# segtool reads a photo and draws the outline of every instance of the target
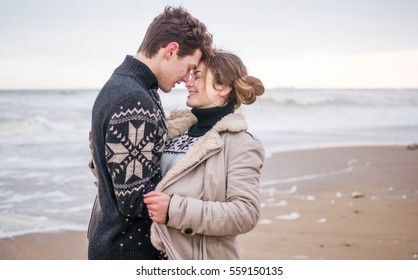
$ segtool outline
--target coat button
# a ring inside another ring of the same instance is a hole
[[[186,228],[184,232],[185,232],[185,234],[189,235],[193,233],[193,230],[190,228]]]

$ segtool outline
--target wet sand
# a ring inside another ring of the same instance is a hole
[[[418,150],[401,146],[388,146],[384,147],[329,148],[281,153],[268,160],[263,175],[264,188],[276,188],[263,194],[264,206],[259,224],[254,231],[240,237],[244,259],[298,259],[359,260],[363,259],[390,260],[418,259]]]

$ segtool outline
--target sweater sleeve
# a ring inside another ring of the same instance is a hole
[[[143,194],[148,192],[154,190],[156,185],[161,178],[159,163],[163,147],[165,131],[163,126],[164,118],[162,114],[156,107],[152,100],[141,100],[137,97],[131,97],[118,103],[112,111],[106,135],[106,139],[105,151],[108,170],[113,184],[115,197],[120,211],[124,216],[133,218],[140,217],[149,217],[143,201]]]

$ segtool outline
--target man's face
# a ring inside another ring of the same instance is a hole
[[[159,88],[164,92],[168,93],[174,88],[176,84],[183,82],[187,83],[190,77],[191,70],[196,69],[198,65],[202,55],[200,50],[196,50],[194,54],[183,57],[179,57],[175,51],[172,56],[167,62],[164,68],[164,73],[162,73],[158,80]]]

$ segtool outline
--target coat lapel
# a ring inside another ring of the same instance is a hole
[[[211,155],[221,150],[224,144],[220,134],[226,131],[233,132],[237,132],[248,129],[248,126],[243,115],[236,113],[227,115],[223,118],[209,131],[199,139],[175,165],[174,167],[169,170],[157,187],[156,190],[160,191],[164,190],[164,186],[168,184],[169,181],[180,176],[184,176],[194,166]],[[168,139],[174,138],[182,134],[196,122],[196,118],[191,114],[190,110],[183,110],[179,111],[176,111],[167,118],[169,130],[167,134]]]

